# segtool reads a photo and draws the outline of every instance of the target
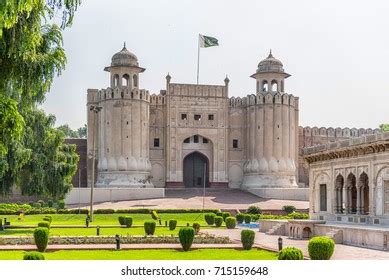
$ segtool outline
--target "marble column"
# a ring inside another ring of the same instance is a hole
[[[357,187],[357,201],[356,210],[356,214],[360,214],[361,212],[361,187]]]

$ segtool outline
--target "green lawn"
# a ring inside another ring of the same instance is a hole
[[[50,236],[92,236],[96,235],[96,228],[50,228]],[[100,235],[117,235],[115,234],[124,235],[144,235],[145,233],[143,227],[136,227],[134,228],[100,228]],[[27,235],[32,236],[34,231],[33,227],[28,229],[7,229],[4,231],[0,231],[0,237],[5,235],[10,236],[22,236]],[[178,235],[179,227],[172,231],[167,227],[156,227],[155,235]],[[205,227],[201,227],[204,229]]]
[[[248,251],[244,250],[230,249],[197,249],[186,252],[180,250],[170,249],[155,249],[151,250],[123,250],[119,251],[111,250],[82,250],[78,251],[74,250],[62,250],[48,253],[44,253],[46,260],[273,260],[277,259],[277,254],[273,252],[257,249],[253,249]],[[0,260],[19,260],[23,259],[24,251],[2,251],[0,254]]]
[[[89,225],[119,225],[118,220],[118,216],[129,216],[133,218],[133,225],[143,225],[144,221],[151,220],[151,214],[94,214],[94,221]],[[161,219],[164,226],[165,221],[172,219],[176,219],[179,226],[184,226],[188,223],[192,224],[195,222],[199,223],[204,226],[206,225],[203,213],[194,213],[166,214],[162,213],[158,215]],[[52,217],[52,225],[85,225],[86,215],[82,214],[50,214]],[[47,216],[42,214],[43,215],[26,215],[22,220],[18,220],[18,216],[14,215],[4,215],[0,216],[2,220],[5,216],[11,223],[11,225],[31,225],[36,226],[38,222],[42,221],[44,216]]]

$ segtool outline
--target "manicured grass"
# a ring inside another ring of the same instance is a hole
[[[184,252],[180,250],[170,249],[154,249],[152,250],[122,250],[118,251],[112,250],[62,250],[48,253],[44,253],[46,260],[273,260],[277,259],[277,254],[273,252],[257,249],[248,250],[226,249],[197,249]],[[0,254],[0,260],[19,260],[23,259],[24,251],[2,251]]]
[[[50,236],[96,236],[96,228],[50,228]],[[124,235],[144,235],[145,233],[143,227],[135,227],[133,228],[100,228],[100,235],[117,235],[115,234]],[[0,231],[0,236],[23,236],[27,235],[32,236],[34,230],[32,227],[27,229],[7,229],[4,231]],[[155,235],[178,235],[179,227],[172,231],[167,227],[156,227]],[[205,227],[201,227],[204,229]]]
[[[133,218],[133,225],[143,225],[144,221],[152,219],[150,214],[94,214],[94,221],[89,225],[119,225],[118,220],[118,216],[129,216]],[[160,213],[159,216],[161,218],[163,226],[165,221],[172,219],[176,219],[179,226],[186,226],[187,223],[193,224],[195,221],[205,226],[204,214],[208,213],[182,213],[176,214],[164,213]],[[85,225],[86,215],[82,214],[50,214],[52,217],[52,225]],[[23,219],[18,221],[18,215],[4,215],[0,216],[2,220],[5,216],[11,223],[11,225],[31,225],[35,226],[37,223],[42,221],[44,216],[48,216],[43,214],[41,215],[25,215]]]

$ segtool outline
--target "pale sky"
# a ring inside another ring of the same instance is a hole
[[[389,2],[376,0],[366,1],[271,0],[267,1],[253,0],[232,1],[228,0],[83,0],[75,16],[73,26],[64,31],[64,43],[68,61],[65,71],[55,81],[43,107],[47,112],[57,115],[57,125],[67,123],[74,129],[86,124],[86,88],[105,88],[109,86],[109,73],[103,71],[104,67],[109,65],[113,54],[120,51],[125,40],[129,50],[137,55],[140,66],[147,69],[140,77],[140,87],[156,93],[165,88],[165,76],[169,71],[174,83],[196,83],[198,33],[215,37],[219,40],[219,47],[201,49],[200,84],[222,84],[226,74],[230,80],[230,96],[244,96],[255,93],[255,80],[248,77],[255,72],[259,61],[267,57],[270,48],[274,56],[283,62],[285,71],[292,75],[285,83],[285,91],[300,98],[300,125],[309,126],[376,128],[380,123],[389,122],[389,82],[388,78],[389,46]]]

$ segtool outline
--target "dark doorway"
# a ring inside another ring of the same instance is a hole
[[[204,187],[204,179],[205,181],[205,186],[208,187],[209,183],[209,167],[208,160],[205,156],[198,152],[194,152],[185,157],[183,166],[184,174],[183,172],[184,178],[184,183],[185,187],[190,188],[200,188]]]

